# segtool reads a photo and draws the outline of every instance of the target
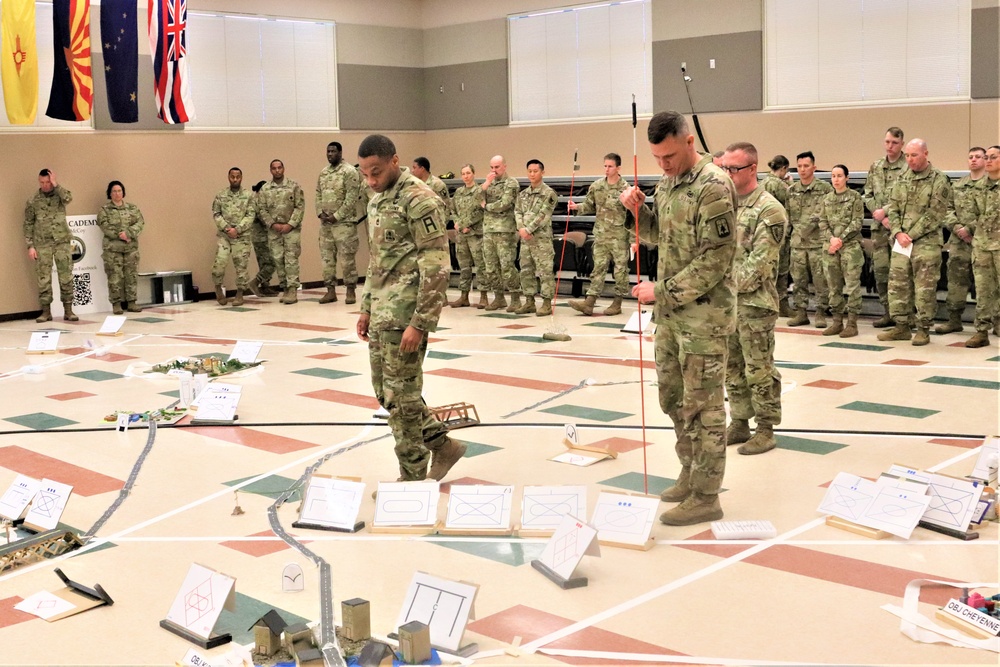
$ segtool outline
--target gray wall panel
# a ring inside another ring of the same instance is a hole
[[[688,74],[692,77],[691,94],[696,112],[717,112],[759,110],[763,109],[762,32],[747,32],[660,41],[653,42],[653,95],[654,111],[669,109],[686,112],[690,110],[680,71],[680,64],[686,61]],[[715,69],[710,68],[709,59],[715,59]]]
[[[971,95],[973,99],[1000,98],[1000,7],[973,9],[971,21]]]
[[[420,68],[339,64],[338,69],[338,93],[340,110],[340,127],[344,130],[425,130],[423,93],[424,87],[424,70]]]
[[[426,128],[430,130],[452,128],[503,126],[509,123],[507,59],[426,68],[424,72],[425,90],[424,96]]]

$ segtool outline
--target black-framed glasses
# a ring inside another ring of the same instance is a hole
[[[738,167],[730,166],[722,166],[721,168],[730,174],[735,174],[743,170],[753,167],[754,163]]]

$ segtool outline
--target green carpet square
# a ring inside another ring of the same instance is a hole
[[[557,342],[542,338],[542,336],[510,335],[512,336],[502,336],[501,340],[511,340],[520,342],[535,343],[546,343]]]
[[[921,380],[921,382],[939,384],[944,385],[996,390],[1000,389],[1000,382],[992,381],[984,381],[971,379],[939,376],[933,376]]]
[[[777,448],[807,453],[825,455],[843,448],[847,445],[785,435],[776,435]]]
[[[617,488],[628,491],[640,493],[644,493],[643,482],[643,475],[638,472],[630,472],[598,482],[600,484]],[[657,476],[655,475],[647,475],[648,487],[648,493],[654,495],[658,495],[668,488],[672,487],[676,483],[676,479]],[[726,491],[723,487],[719,493]]]
[[[538,558],[546,547],[545,543],[522,543],[505,538],[501,540],[493,540],[486,538],[480,538],[475,541],[465,542],[434,542],[439,546],[447,548],[467,554],[481,557],[496,562],[516,567],[522,565]]]
[[[822,364],[811,364],[799,363],[776,361],[775,364],[777,367],[795,370],[801,370],[806,371],[822,367]]]
[[[611,422],[632,416],[632,413],[628,413],[574,405],[566,404],[540,410],[542,412],[592,421]]]
[[[231,306],[220,309],[223,310],[233,312],[252,312],[261,309],[247,307],[243,306]]]
[[[290,488],[295,484],[297,480],[277,475],[271,475],[250,484],[239,489],[239,493],[249,493],[259,495],[270,498],[273,500],[278,498],[284,491]],[[226,482],[224,484],[231,487],[236,486],[247,480],[257,476],[256,475]],[[288,497],[288,502],[296,502],[301,500],[301,492],[297,489]]]
[[[872,351],[876,352],[891,349],[893,349],[889,346],[839,342],[833,342],[826,343],[819,345],[822,347],[826,347],[848,349],[867,351]]]
[[[469,355],[446,352],[431,350],[428,351],[426,356],[432,359],[447,360],[451,360],[468,357]]]
[[[318,377],[331,380],[335,380],[358,375],[358,373],[315,367],[311,368],[298,370],[291,372],[298,374]]]
[[[463,440],[462,441],[466,444],[467,448],[463,458],[470,458],[502,449],[501,447]]]
[[[93,381],[99,382],[117,379],[124,377],[123,375],[106,371],[98,370],[89,370],[83,371],[67,373],[67,375]]]
[[[583,325],[585,326],[603,328],[607,328],[611,329],[620,330],[623,328],[624,324],[612,322],[594,322]]]
[[[272,604],[245,595],[237,591],[235,595],[236,599],[235,612],[223,610],[214,629],[216,634],[231,633],[234,642],[241,644],[253,643],[254,639],[253,626],[257,620],[273,608],[288,625],[308,622],[315,619],[307,619],[276,607]]]
[[[320,343],[325,344],[333,342],[335,339],[323,337],[318,337],[316,338],[305,339],[299,342],[308,343]]]
[[[524,315],[519,315],[511,313],[510,314],[503,312],[492,312],[481,315],[483,317],[497,318],[506,319],[521,319],[528,316]]]
[[[940,411],[886,404],[857,401],[837,407],[842,409],[877,414],[896,416],[911,418],[922,419],[938,413]]]
[[[179,390],[170,390],[172,391],[160,392],[160,394],[165,396],[177,399],[180,397]]]
[[[154,323],[168,322],[173,321],[170,319],[151,316],[147,316],[145,317],[129,318],[129,321],[135,322]]]
[[[42,412],[27,414],[5,418],[5,420],[33,430],[45,430],[77,424],[78,422]]]

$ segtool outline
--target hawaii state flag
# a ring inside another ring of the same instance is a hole
[[[11,124],[24,125],[33,124],[36,118],[38,94],[38,61],[36,49],[35,24],[35,7],[34,0],[3,0],[0,6],[0,32],[2,36],[0,47],[0,70],[7,116]]]
[[[138,35],[136,15],[137,6],[135,0],[101,0],[100,20],[105,76],[108,104],[111,120],[116,123],[138,123],[138,103],[137,98],[138,76]]]
[[[186,50],[186,38],[187,16],[186,0],[148,0],[148,31],[153,64],[155,92],[158,117],[168,124],[183,123],[193,120],[195,116],[187,69]]]
[[[53,0],[54,70],[50,96],[46,116],[64,121],[82,121],[90,119],[93,103],[93,86],[91,60],[90,19],[90,0]]]

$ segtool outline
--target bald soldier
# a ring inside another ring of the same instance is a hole
[[[399,481],[417,481],[430,477],[439,481],[465,453],[466,445],[450,438],[444,425],[433,416],[422,399],[422,364],[426,354],[428,333],[435,330],[444,303],[450,270],[444,202],[412,174],[401,172],[396,148],[390,139],[382,135],[369,135],[358,148],[360,173],[374,193],[368,205],[368,218],[370,222],[370,259],[356,329],[358,337],[368,343],[373,388],[378,401],[389,413],[388,422],[395,440],[395,451],[399,465]]]
[[[879,334],[878,339],[884,341],[904,341],[912,339],[912,345],[920,346],[929,344],[929,330],[937,309],[936,286],[939,279],[943,241],[942,228],[953,209],[953,191],[948,177],[930,164],[927,143],[918,138],[906,143],[904,154],[909,170],[900,176],[889,197],[887,213],[890,224],[890,234],[894,244],[891,256],[888,291],[890,314],[895,324],[893,328]],[[908,322],[915,306],[917,331],[913,336]]]
[[[507,166],[503,156],[497,155],[490,159],[490,171],[481,187],[484,193],[483,244],[483,283],[485,289],[494,291],[496,297],[485,308],[491,311],[506,308],[507,312],[513,312],[520,307],[520,285],[515,264],[518,240],[514,208],[519,189],[518,181],[507,174]],[[509,307],[504,294],[505,289],[510,289],[512,297]]]
[[[638,216],[639,231],[643,238],[659,240],[658,282],[642,282],[632,290],[639,303],[655,303],[656,335],[655,350],[660,406],[673,422],[676,439],[676,451],[682,467],[675,484],[661,494],[662,501],[681,503],[661,515],[660,522],[669,525],[687,525],[722,519],[723,511],[718,497],[725,469],[726,447],[726,421],[723,389],[729,337],[736,329],[736,295],[732,275],[736,241],[736,194],[732,180],[706,156],[695,151],[694,138],[683,115],[669,110],[652,116],[647,131],[651,152],[664,173],[655,190],[654,211],[643,205]],[[646,200],[642,191],[633,186],[625,190],[619,200],[631,211]]]

